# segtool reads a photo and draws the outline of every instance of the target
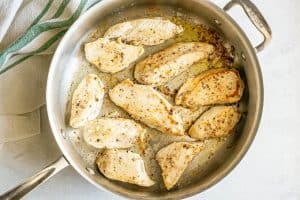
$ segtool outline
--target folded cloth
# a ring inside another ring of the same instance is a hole
[[[5,130],[5,132],[2,132],[0,136],[0,143],[4,143],[24,139],[40,133],[40,110],[36,110],[36,111],[22,115],[0,115],[0,126],[2,130]]]
[[[40,55],[38,56],[34,56],[28,59],[21,63],[16,67],[0,75],[0,97],[1,95],[0,104],[0,114],[11,114],[9,115],[18,114],[22,114],[32,112],[37,109],[44,104],[45,94],[45,90],[49,65],[51,60],[52,56],[48,55]]]
[[[71,24],[86,10],[100,0],[1,0],[0,3],[0,94],[0,143],[17,140],[30,137],[39,133],[40,129],[39,109],[45,102],[45,88],[48,70],[51,58],[54,51],[59,41]]]

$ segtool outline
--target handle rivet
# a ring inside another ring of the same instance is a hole
[[[95,171],[89,167],[84,168],[87,170],[89,174],[94,175],[95,175]]]
[[[215,24],[219,25],[220,26],[222,24],[219,20],[215,19],[214,20]]]
[[[61,127],[60,131],[63,138],[64,139],[66,139],[67,138],[66,133]]]
[[[241,58],[245,61],[246,61],[246,57],[243,51],[241,54]]]

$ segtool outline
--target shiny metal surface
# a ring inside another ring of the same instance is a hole
[[[231,0],[226,6],[225,4],[224,10],[226,11],[230,10],[233,6],[238,5],[242,7],[244,11],[255,26],[263,35],[264,36],[264,40],[256,47],[255,48],[257,52],[260,52],[261,51],[268,45],[272,38],[272,33],[271,29],[263,16],[256,6],[250,1],[248,0]]]
[[[61,150],[65,157],[75,170],[91,183],[103,190],[109,191],[122,196],[134,199],[179,199],[191,196],[200,192],[215,184],[229,173],[239,162],[247,151],[255,136],[259,123],[263,106],[263,83],[259,64],[254,50],[245,34],[229,15],[228,15],[221,9],[207,0],[155,0],[104,0],[97,4],[77,20],[71,27],[65,35],[58,47],[52,61],[48,77],[47,88],[47,109],[51,127],[56,140]],[[192,182],[179,188],[170,191],[147,188],[136,187],[131,185],[109,180],[89,169],[82,158],[76,151],[73,146],[66,137],[67,126],[65,120],[66,107],[70,83],[76,74],[72,68],[76,62],[76,59],[71,62],[70,58],[74,57],[74,50],[80,48],[82,40],[102,19],[116,10],[132,8],[142,5],[167,5],[182,9],[195,14],[208,25],[223,33],[224,36],[235,48],[237,58],[236,64],[243,67],[244,78],[247,84],[248,89],[244,98],[248,108],[248,113],[238,134],[234,139],[230,152],[214,161],[213,165],[200,178],[194,177]],[[252,20],[256,22],[258,16],[255,7],[251,6],[248,0],[238,1],[246,9]],[[263,43],[257,50],[262,50],[266,43]],[[233,1],[227,6],[228,10],[235,1]],[[255,24],[260,26],[259,30],[264,31],[258,23]]]

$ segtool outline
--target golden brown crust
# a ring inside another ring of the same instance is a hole
[[[169,20],[165,18],[161,17],[156,17],[152,18],[144,18],[123,22],[110,27],[104,35],[104,37],[109,38],[120,38],[127,43],[135,45],[157,45],[164,42],[164,41],[169,39],[182,32],[183,28],[175,24]]]
[[[84,47],[86,59],[92,64],[96,66],[100,71],[110,73],[115,73],[120,71],[130,66],[130,64],[137,60],[144,52],[143,46],[138,46],[130,45],[123,43],[119,40],[110,40],[106,38],[100,38],[90,43],[86,43]]]
[[[208,70],[202,73],[196,77],[188,80],[180,89],[177,94],[175,98],[175,103],[178,105],[182,105],[186,107],[190,108],[207,105],[221,104],[238,102],[242,98],[244,88],[244,84],[240,76],[238,71],[234,69],[228,69],[223,68],[219,69],[214,69]]]
[[[238,111],[236,107],[232,106],[218,106],[210,109],[203,114],[192,126],[189,130],[189,135],[193,138],[197,139],[202,140],[210,138],[223,137],[228,135],[233,132],[232,131],[240,119],[241,115]]]
[[[123,149],[106,149],[97,157],[96,163],[99,169],[103,175],[110,179],[135,184],[140,186],[149,187],[155,184],[155,183],[149,176],[146,171],[145,167],[144,162],[140,155],[131,151]]]
[[[114,103],[122,108],[130,114],[133,118],[142,122],[145,124],[162,132],[173,135],[184,135],[183,126],[181,117],[177,114],[173,112],[173,107],[167,100],[163,98],[161,94],[152,88],[151,86],[136,84],[129,80],[125,80],[111,89],[109,95],[111,99]]]
[[[166,187],[169,190],[175,185],[192,159],[204,148],[203,143],[199,142],[174,142],[163,148],[156,154],[156,159],[161,168],[162,172],[162,176]]]
[[[192,65],[200,60],[208,58],[210,54],[214,52],[214,47],[210,44],[199,42],[187,42],[185,43],[177,43],[167,48],[148,57],[136,65],[134,75],[136,80],[142,84],[151,85],[161,85],[167,82],[176,76],[185,71]]]

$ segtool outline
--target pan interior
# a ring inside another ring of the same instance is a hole
[[[207,148],[193,160],[186,170],[176,186],[169,193],[165,188],[160,173],[160,169],[155,160],[155,153],[161,148],[174,141],[189,141],[188,137],[173,137],[162,134],[155,130],[144,126],[147,130],[147,143],[146,153],[142,156],[146,164],[147,171],[156,182],[155,186],[149,188],[145,188],[125,183],[109,180],[99,173],[95,166],[94,161],[99,150],[86,146],[81,136],[80,130],[71,129],[68,125],[68,121],[70,109],[70,101],[74,90],[82,78],[88,73],[95,73],[101,78],[106,87],[106,92],[115,85],[124,79],[129,78],[133,80],[132,73],[134,68],[134,64],[127,69],[113,75],[102,73],[85,61],[83,50],[83,44],[102,36],[105,31],[111,26],[117,23],[133,19],[149,17],[166,17],[174,21],[175,20],[183,19],[196,24],[205,24],[214,29],[231,42],[231,38],[224,34],[220,25],[222,18],[217,19],[209,17],[208,12],[212,5],[195,1],[199,9],[204,11],[203,13],[199,12],[195,12],[193,4],[181,5],[180,1],[168,1],[168,5],[164,4],[162,0],[155,4],[140,0],[137,4],[132,1],[115,1],[115,4],[106,5],[105,3],[99,6],[104,12],[96,14],[96,10],[92,19],[89,15],[83,16],[87,21],[79,20],[71,29],[60,45],[52,64],[58,66],[54,73],[56,74],[55,80],[59,82],[50,90],[54,90],[51,96],[55,95],[55,100],[50,102],[47,98],[48,103],[55,105],[55,119],[57,123],[56,128],[60,130],[58,135],[54,130],[56,140],[63,140],[59,144],[63,152],[74,167],[78,171],[94,184],[117,193],[133,198],[156,198],[154,197],[168,198],[188,196],[194,193],[204,189],[210,185],[209,180],[213,183],[219,172],[229,163],[234,159],[244,141],[249,139],[248,115],[244,115],[234,134],[225,139],[214,139],[205,141]],[[129,117],[126,113],[112,103],[106,95],[102,109],[101,116],[112,117]],[[147,47],[146,52],[141,59],[152,53],[164,48],[179,40],[171,39],[164,44],[153,47]],[[231,44],[236,48],[236,53],[234,66],[246,66],[247,63],[239,59],[240,48],[242,48],[243,44],[237,47],[237,40]],[[249,98],[249,92],[246,87],[246,91],[239,108],[244,113],[248,113]],[[170,82],[170,87],[176,87],[180,86],[180,81],[185,80],[187,75],[183,74],[180,78]],[[195,71],[190,73],[198,73],[206,69],[206,65],[201,64],[191,68]],[[246,75],[247,71],[240,67],[243,78],[246,85],[249,79]],[[133,148],[133,150],[139,152],[139,148]],[[53,84],[51,78],[48,83]],[[173,99],[166,96],[171,102]],[[76,24],[78,31],[75,30]],[[243,53],[247,54],[247,50]]]

